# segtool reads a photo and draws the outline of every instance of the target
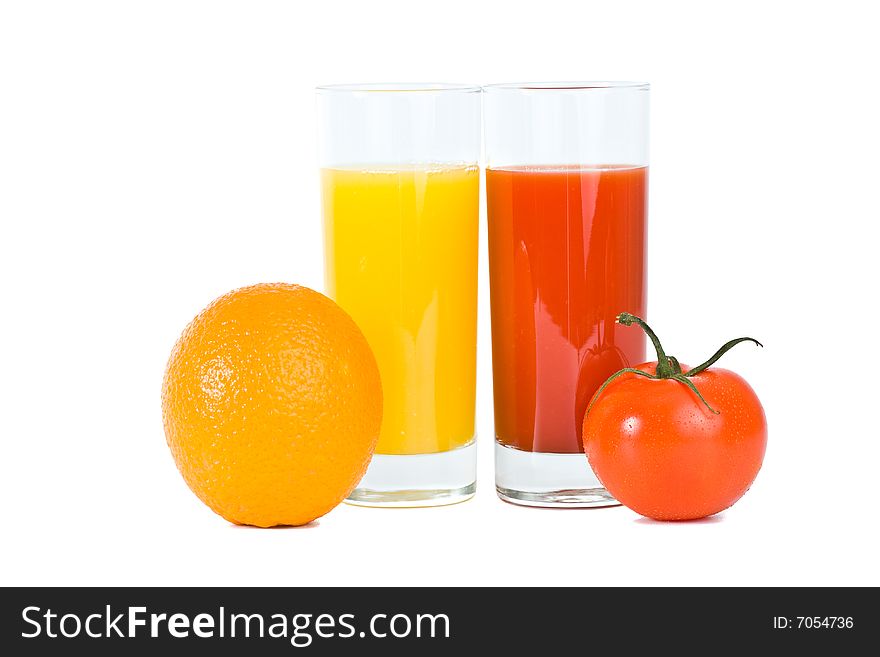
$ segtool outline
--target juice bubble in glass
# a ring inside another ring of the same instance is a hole
[[[645,361],[644,336],[615,324],[617,314],[627,311],[644,317],[646,306],[646,242],[648,85],[635,83],[545,83],[489,86],[486,90],[487,185],[496,441],[496,487],[501,499],[530,506],[604,506],[616,503],[589,469],[581,442],[582,419],[591,397],[608,377],[621,368]]]
[[[351,503],[373,506],[422,506],[454,503],[471,497],[475,490],[474,404],[475,400],[478,213],[479,209],[479,88],[447,85],[348,85],[319,88],[322,118],[322,193],[324,220],[326,292],[357,321],[376,355],[382,380],[384,401],[383,422],[376,453],[365,477],[348,499]]]

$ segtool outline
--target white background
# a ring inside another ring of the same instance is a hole
[[[574,1],[155,2],[3,2],[0,11],[0,363],[2,527],[1,584],[217,585],[480,584],[879,584],[876,540],[880,435],[877,420],[877,194],[880,141],[877,66],[880,53],[871,3],[758,2],[710,3]],[[166,358],[181,330],[200,308],[228,289],[262,281],[290,281],[322,289],[321,242],[313,86],[322,83],[386,81],[500,82],[530,80],[635,79],[652,82],[652,145],[649,294],[650,320],[672,353],[696,363],[729,338],[749,333],[765,342],[766,349],[738,346],[723,363],[748,378],[765,403],[771,433],[765,465],[752,490],[733,509],[702,523],[660,524],[642,520],[625,508],[585,511],[534,510],[504,504],[494,496],[488,294],[483,217],[478,383],[479,493],[466,505],[424,510],[374,510],[342,506],[308,528],[260,530],[230,526],[195,499],[176,471],[162,434],[159,393]]]

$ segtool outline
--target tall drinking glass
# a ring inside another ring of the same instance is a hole
[[[468,85],[332,85],[318,89],[321,124],[321,168],[325,245],[325,280],[327,293],[357,321],[375,354],[381,375],[384,399],[383,421],[376,453],[363,479],[347,501],[368,506],[429,506],[455,503],[471,497],[475,490],[476,458],[474,427],[475,397],[480,125],[481,88]]]
[[[554,507],[603,506],[616,504],[589,468],[580,438],[586,405],[600,385],[618,369],[644,361],[645,345],[642,333],[616,325],[615,317],[624,310],[644,317],[646,305],[646,226],[649,86],[641,83],[598,82],[493,85],[485,88],[485,119],[496,448],[496,487],[500,498],[517,504]]]

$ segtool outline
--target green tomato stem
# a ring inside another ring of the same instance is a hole
[[[703,363],[689,370],[684,376],[690,377],[700,373],[708,368],[716,362],[728,351],[734,346],[745,341],[750,341],[754,343],[759,347],[763,347],[762,343],[750,337],[742,337],[730,341],[725,344],[709,359]]]
[[[633,368],[623,368],[612,375],[606,380],[594,395],[589,405],[585,415],[588,415],[595,402],[604,391],[607,386],[614,380],[625,373],[631,373],[652,379],[656,379],[657,377],[643,371]]]
[[[655,348],[657,359],[656,376],[661,379],[670,378],[675,374],[675,368],[666,355],[664,350],[657,336],[644,320],[630,313],[623,312],[617,318],[618,323],[626,326],[630,326],[634,323],[638,325],[646,334],[652,342]]]
[[[657,356],[657,365],[654,375],[629,367],[620,370],[610,376],[602,385],[593,397],[586,412],[587,416],[595,403],[610,383],[624,373],[630,373],[656,380],[667,379],[672,379],[687,386],[713,414],[721,414],[710,405],[690,378],[706,370],[717,361],[734,346],[745,341],[751,341],[760,347],[764,346],[754,338],[743,337],[727,342],[708,360],[684,373],[678,360],[673,356],[667,356],[657,336],[644,320],[630,313],[621,313],[617,318],[617,322],[628,327],[635,324],[641,328],[653,343]]]
[[[693,382],[683,376],[679,374],[672,377],[675,380],[685,384],[691,389],[712,413],[717,415],[721,413],[714,409],[707,401],[700,392]]]

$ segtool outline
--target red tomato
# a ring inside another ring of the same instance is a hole
[[[767,425],[763,408],[754,391],[744,379],[732,371],[700,365],[697,373],[689,376],[689,369],[666,357],[652,332],[640,319],[624,313],[621,323],[637,323],[646,330],[658,349],[659,361],[632,368],[652,378],[625,369],[613,377],[595,395],[583,422],[583,443],[591,466],[602,483],[618,501],[640,514],[657,520],[685,520],[701,518],[720,512],[735,503],[751,486],[762,464],[767,442]],[[708,363],[715,360],[740,339],[727,344]],[[688,381],[699,391],[703,399],[688,385]],[[666,368],[657,368],[660,361],[668,363]]]

